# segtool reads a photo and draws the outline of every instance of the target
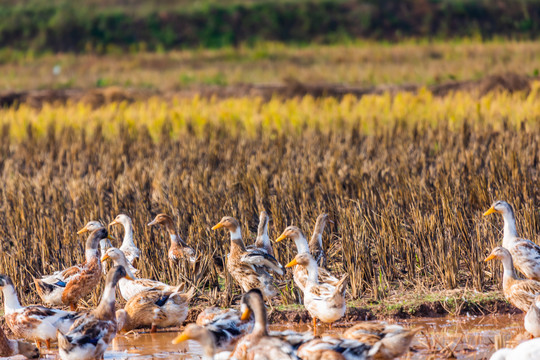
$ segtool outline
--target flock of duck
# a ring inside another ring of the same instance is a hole
[[[277,294],[273,274],[284,275],[285,269],[276,259],[268,233],[268,215],[263,211],[260,216],[257,239],[253,245],[246,246],[242,238],[240,223],[232,217],[225,216],[211,230],[224,229],[229,230],[231,242],[226,268],[243,292],[240,309],[207,308],[198,315],[196,323],[187,325],[172,343],[177,344],[187,340],[195,340],[201,344],[205,357],[240,359],[394,359],[407,351],[414,336],[420,329],[406,329],[400,326],[381,323],[358,323],[338,336],[317,336],[317,322],[332,324],[344,316],[346,308],[345,294],[348,275],[338,278],[326,269],[327,260],[322,245],[322,234],[329,217],[325,214],[318,216],[310,243],[297,226],[288,226],[275,241],[294,240],[298,254],[284,267],[292,269],[294,283],[302,292],[304,306],[313,319],[313,332],[299,333],[293,331],[269,332],[265,303]],[[70,311],[39,305],[22,306],[18,299],[14,284],[8,276],[0,274],[0,285],[4,298],[4,313],[6,324],[16,337],[35,342],[36,346],[27,342],[8,339],[0,327],[0,356],[24,355],[28,358],[38,358],[42,342],[50,350],[52,341],[58,341],[58,352],[61,359],[101,359],[116,334],[139,328],[150,328],[150,333],[165,328],[181,326],[187,317],[189,304],[197,289],[183,290],[183,285],[173,286],[155,280],[139,278],[137,268],[141,253],[134,242],[132,220],[121,213],[108,226],[121,224],[125,232],[123,243],[119,248],[113,248],[107,228],[97,221],[90,221],[78,234],[89,233],[85,249],[85,262],[34,280],[37,292],[45,305],[70,307]],[[502,247],[495,248],[486,260],[501,259],[504,267],[503,291],[509,302],[526,313],[524,326],[533,337],[540,337],[540,247],[531,241],[518,237],[512,207],[504,201],[496,201],[484,215],[500,213],[504,220],[504,235]],[[160,213],[148,226],[161,226],[169,232],[170,244],[168,256],[171,265],[183,261],[197,263],[197,253],[177,234],[172,217]],[[500,349],[491,359],[524,359],[531,354],[540,354],[540,338],[521,343],[516,349]],[[90,311],[77,312],[77,304],[98,287],[105,272],[105,286],[98,306]],[[116,310],[116,288],[127,302],[123,309]],[[514,267],[522,273],[526,279],[517,277]]]

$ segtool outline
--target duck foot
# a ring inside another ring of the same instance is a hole
[[[152,325],[150,332],[151,333],[156,333],[157,331],[157,325],[153,324]]]
[[[48,339],[45,341],[47,350],[51,350],[51,343],[50,339]]]

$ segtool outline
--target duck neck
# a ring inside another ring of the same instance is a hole
[[[301,234],[294,238],[294,241],[297,248],[297,253],[310,253],[309,248],[309,246],[306,238]]]
[[[503,245],[505,248],[509,248],[513,240],[518,237],[515,218],[513,211],[510,208],[502,213],[503,218],[504,222],[503,239]]]
[[[88,263],[95,258],[99,258],[99,253],[98,246],[101,240],[94,237],[91,238],[86,241],[85,254],[85,258],[87,263]]]
[[[94,315],[101,320],[108,320],[115,319],[116,315],[115,314],[115,294],[116,286],[108,283],[105,287],[101,300],[98,306],[94,311]]]
[[[19,301],[18,296],[13,285],[5,285],[2,290],[4,297],[4,303],[5,313],[8,314],[22,307]]]
[[[230,229],[231,243],[231,253],[234,251],[238,251],[245,252],[246,250],[245,245],[242,239],[240,227],[235,228],[237,229],[231,230]]]
[[[124,221],[126,222],[122,223],[123,227],[124,227],[125,233],[123,240],[122,245],[123,248],[128,247],[135,247],[135,244],[133,238],[134,233],[133,232],[133,226],[131,222],[132,221]]]
[[[314,259],[310,259],[310,263],[306,266],[308,274],[308,281],[312,283],[313,284],[317,285],[319,284],[318,279],[318,267],[316,262]]]
[[[260,336],[260,337],[268,335],[267,318],[266,309],[263,303],[255,305],[252,310],[255,319],[255,323],[252,332],[256,336]]]
[[[214,359],[215,351],[216,353],[215,344],[215,338],[213,334],[209,331],[207,330],[208,331],[205,337],[199,340],[199,342],[201,345],[203,349],[203,359],[207,360],[211,360]]]
[[[503,276],[503,288],[506,283],[507,283],[509,279],[517,279],[517,278],[513,264],[513,260],[512,260],[511,256],[506,256],[501,260],[502,262],[504,271]]]
[[[166,227],[170,237],[171,245],[177,245],[181,247],[185,247],[187,245],[183,239],[177,233],[173,223],[169,221],[166,225]]]

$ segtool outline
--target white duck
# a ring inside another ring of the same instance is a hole
[[[309,253],[300,253],[290,262],[285,267],[300,266],[306,267],[308,275],[304,290],[304,306],[313,318],[313,328],[315,335],[317,331],[317,318],[323,322],[331,324],[344,316],[346,309],[345,293],[348,277],[347,273],[335,286],[328,283],[319,283],[318,270],[317,263]]]
[[[161,291],[175,293],[181,290],[182,285],[176,286],[171,286],[156,280],[136,278],[129,269],[128,262],[123,252],[116,248],[112,247],[107,250],[107,251],[101,260],[105,261],[110,258],[113,262],[115,266],[119,265],[125,267],[127,274],[135,280],[129,280],[125,278],[120,278],[118,284],[122,297],[127,301],[136,295],[147,290],[159,290]]]
[[[115,219],[115,220],[108,225],[109,227],[116,224],[119,224],[123,226],[125,232],[122,244],[119,249],[124,253],[130,265],[130,269],[132,273],[138,273],[137,265],[141,252],[139,248],[135,245],[133,237],[133,226],[132,221],[130,217],[124,214],[119,214]]]
[[[511,252],[513,262],[515,267],[529,279],[540,281],[540,247],[530,240],[521,238],[517,235],[516,223],[513,209],[506,201],[497,201],[483,214],[486,216],[493,213],[498,213],[502,215],[504,221],[503,238],[502,246]]]
[[[501,349],[496,352],[491,356],[490,360],[537,360],[540,353],[540,338],[527,341],[520,344],[514,349],[505,348]]]

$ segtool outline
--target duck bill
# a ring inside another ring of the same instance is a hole
[[[103,262],[110,258],[109,255],[105,254],[101,259],[101,262]]]
[[[484,216],[491,215],[489,214],[495,213],[498,211],[496,210],[492,207],[486,211],[483,215]]]
[[[276,243],[279,242],[280,242],[286,239],[287,237],[287,235],[283,234],[279,236],[275,241]]]
[[[116,220],[112,221],[112,222],[108,224],[108,228],[109,227],[113,225],[118,224],[120,223]]]
[[[489,261],[495,258],[497,256],[494,254],[492,254],[488,256],[484,261],[485,262]]]
[[[133,281],[134,280],[131,276],[127,275],[124,277],[128,280]]]
[[[115,238],[111,235],[108,235],[107,238],[108,239],[112,241],[115,241],[117,239]]]
[[[77,230],[77,234],[82,234],[88,232],[88,230],[86,226],[83,227],[83,228],[78,231]]]
[[[224,225],[221,223],[219,223],[215,225],[210,229],[215,230],[222,228]]]
[[[245,308],[247,309],[242,313],[241,318],[242,321],[245,321],[249,319],[251,315],[251,310],[249,308]]]
[[[156,219],[154,219],[154,220],[147,224],[147,226],[153,226],[157,224]]]
[[[288,263],[285,267],[288,268],[295,266],[298,264],[296,259],[293,259],[292,261]]]
[[[190,339],[189,335],[183,333],[179,335],[173,340],[172,339],[172,344],[178,344],[182,342],[186,341]]]

